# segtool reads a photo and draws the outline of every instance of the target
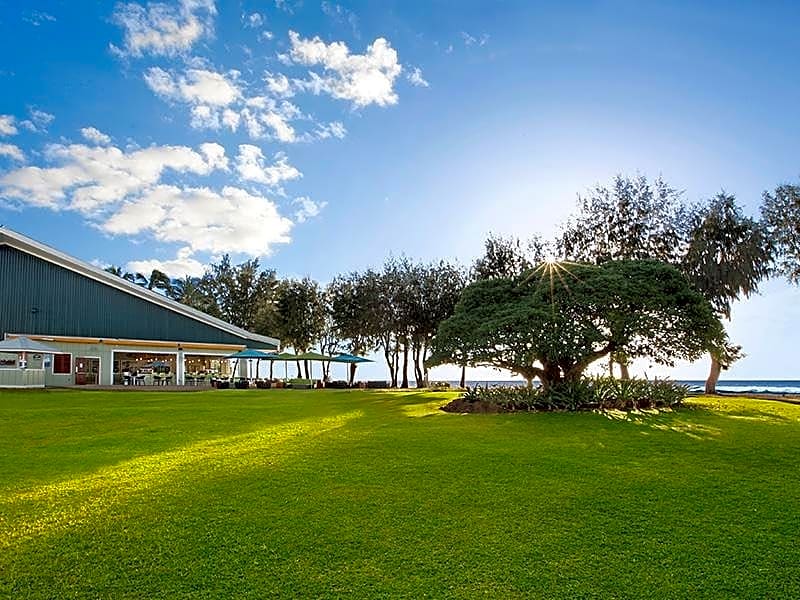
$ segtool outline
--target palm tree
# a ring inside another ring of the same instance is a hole
[[[148,289],[149,290],[160,290],[168,295],[173,281],[163,272],[157,269],[153,269],[149,277],[139,272],[133,274],[126,278],[140,286]]]
[[[706,297],[720,316],[730,320],[732,301],[758,293],[758,284],[771,274],[774,260],[774,246],[764,225],[743,215],[735,200],[735,196],[721,192],[705,206],[695,211],[692,218],[687,251],[680,266],[695,288]],[[711,368],[705,387],[706,393],[716,393],[716,384],[723,369],[742,356],[740,347],[727,342],[723,347],[710,350]]]
[[[191,307],[213,315],[219,312],[214,308],[214,302],[207,292],[203,285],[203,278],[193,277],[187,275],[183,278],[171,280],[169,290],[166,294],[174,300]]]
[[[124,271],[121,267],[112,265],[103,269],[107,272],[120,277],[126,280],[131,282],[135,282],[135,275],[129,272]]]
[[[163,272],[157,269],[153,269],[147,283],[146,287],[150,290],[160,290],[164,292],[168,295],[171,287],[171,278]]]

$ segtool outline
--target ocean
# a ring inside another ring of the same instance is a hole
[[[720,380],[717,385],[717,390],[721,392],[734,393],[746,393],[800,394],[800,380]],[[470,388],[476,385],[485,386],[524,386],[526,382],[517,380],[507,380],[481,381],[469,380],[465,382]],[[705,380],[678,380],[678,383],[687,385],[694,391],[703,391]],[[457,386],[459,381],[450,381],[451,385]]]

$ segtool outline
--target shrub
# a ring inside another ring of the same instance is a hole
[[[347,381],[339,380],[333,380],[335,381],[330,381],[326,383],[325,387],[333,389],[346,389],[350,387]]]
[[[445,381],[436,381],[428,383],[428,388],[433,391],[449,391],[451,388],[450,383]]]
[[[645,380],[637,379],[619,380],[607,377],[596,377],[560,383],[549,388],[499,387],[471,387],[458,399],[443,409],[461,412],[487,412],[485,406],[495,406],[497,412],[526,411],[551,411],[555,410],[570,411],[598,409],[613,409],[630,410],[655,407],[669,407],[677,405],[688,395],[689,387],[667,380]]]

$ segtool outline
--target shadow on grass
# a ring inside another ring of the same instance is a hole
[[[124,504],[136,497],[144,499],[170,493],[170,489],[186,489],[200,475],[210,478],[257,468],[272,467],[306,450],[309,440],[331,432],[363,417],[363,412],[356,410],[345,414],[319,419],[310,419],[258,429],[252,432],[196,442],[177,449],[150,454],[104,468],[90,474],[22,491],[11,491],[0,494],[0,548],[8,548],[41,535],[56,533],[101,517],[124,516]]]

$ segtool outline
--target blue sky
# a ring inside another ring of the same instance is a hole
[[[800,137],[800,39],[796,34],[800,6],[793,2],[431,2],[329,2],[281,0],[173,0],[162,2],[0,2],[0,223],[88,261],[194,272],[225,251],[238,260],[255,256],[284,276],[312,276],[325,282],[336,273],[378,264],[390,253],[422,258],[447,257],[467,264],[480,252],[486,232],[550,235],[572,210],[577,194],[617,173],[661,175],[693,202],[727,189],[754,215],[763,190],[800,177],[797,141]],[[729,331],[749,355],[726,375],[731,378],[797,378],[795,338],[800,317],[800,291],[778,280],[764,285],[765,294],[736,305]],[[665,371],[678,378],[704,377],[707,365],[703,362]]]

